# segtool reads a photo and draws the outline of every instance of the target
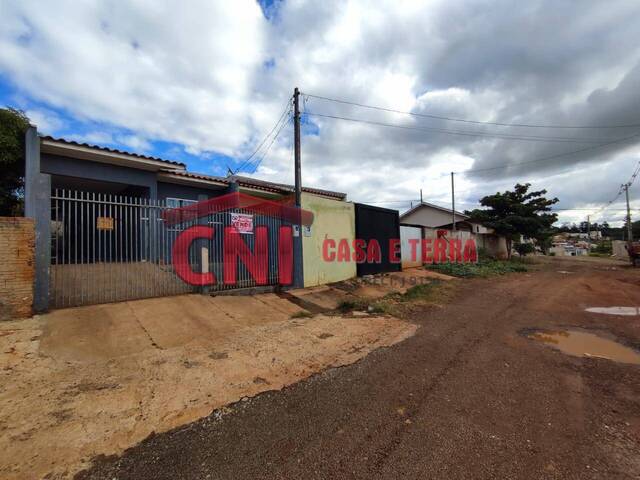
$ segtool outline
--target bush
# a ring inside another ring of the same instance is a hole
[[[518,254],[522,256],[526,256],[528,254],[532,253],[536,250],[535,249],[533,245],[529,243],[519,243],[515,244],[514,248]]]

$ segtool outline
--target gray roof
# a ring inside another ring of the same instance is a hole
[[[232,175],[225,177],[208,175],[183,171],[178,171],[168,170],[167,173],[186,178],[190,178],[224,184],[238,183],[239,186],[277,193],[294,193],[296,189],[292,185],[270,182],[254,178],[236,175]],[[303,192],[335,198],[340,200],[344,200],[348,194],[333,191],[308,187],[302,187]]]
[[[452,213],[452,210],[450,209],[426,202],[421,202],[415,206],[400,215],[401,221],[405,217],[409,215],[414,212],[420,208],[424,207],[431,208],[446,212],[450,214]],[[460,211],[455,211],[455,214],[466,219],[471,218]]]
[[[41,136],[41,140],[67,145],[86,148],[112,154],[125,155],[134,159],[150,160],[166,164],[168,168],[162,168],[161,171],[166,173],[199,180],[208,181],[219,184],[221,183],[227,185],[235,182],[242,186],[281,194],[295,192],[294,186],[286,184],[270,182],[249,177],[234,175],[224,177],[214,176],[197,173],[187,172],[186,167],[184,163],[159,158],[86,143],[81,143],[74,141],[61,138],[56,138],[49,136]],[[348,196],[344,193],[327,190],[308,187],[302,187],[303,192],[344,200]]]
[[[96,145],[86,143],[82,143],[61,138],[55,138],[51,136],[41,136],[41,139],[44,140],[71,145],[89,148],[111,153],[130,156],[142,159],[151,160],[166,163],[184,169],[187,166],[183,163],[140,154]]]

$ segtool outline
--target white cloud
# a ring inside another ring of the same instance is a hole
[[[454,2],[340,1],[289,0],[279,3],[270,22],[252,1],[217,2],[198,0],[185,4],[167,1],[47,2],[5,1],[0,19],[0,71],[32,97],[64,109],[81,119],[110,123],[134,133],[115,139],[139,150],[149,149],[151,140],[160,139],[183,144],[187,152],[204,156],[211,151],[244,158],[272,127],[296,85],[305,92],[418,113],[505,123],[605,125],[639,123],[640,33],[637,26],[640,4],[626,1],[583,1],[577,15],[575,5],[536,0],[516,10],[507,0]],[[306,184],[348,192],[352,199],[395,202],[417,198],[422,187],[426,200],[449,201],[450,172],[517,163],[581,148],[586,144],[513,141],[380,127],[310,116],[320,133],[303,137],[303,179]],[[640,151],[631,141],[628,148],[606,149],[523,166],[455,177],[461,208],[482,196],[527,180],[560,198],[563,207],[595,207],[609,200],[640,158]],[[533,129],[484,126],[388,113],[309,98],[306,104],[307,111],[411,126],[496,133],[605,139],[630,134],[640,129],[590,130]],[[292,181],[291,130],[288,126],[261,165],[256,175],[275,181]],[[561,219],[577,220],[589,211],[562,212]],[[388,203],[398,209],[409,204]]]
[[[193,1],[186,4],[179,2],[70,2],[21,1],[4,2],[0,23],[0,70],[7,73],[11,80],[35,98],[63,108],[81,118],[104,121],[153,137],[180,142],[199,150],[215,150],[227,153],[235,152],[251,134],[253,76],[262,64],[266,22],[258,5],[249,0],[228,2]]]

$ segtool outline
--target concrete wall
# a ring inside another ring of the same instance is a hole
[[[613,255],[620,259],[625,260],[629,258],[628,253],[626,248],[627,242],[620,240],[612,240],[612,255]]]
[[[158,199],[163,200],[167,198],[176,198],[188,200],[202,200],[208,198],[212,198],[226,193],[226,187],[220,188],[202,188],[185,185],[168,183],[162,182],[158,182]]]
[[[421,240],[422,240],[422,229],[418,227],[402,226],[401,224],[400,229],[401,251],[402,268],[418,267],[422,265]],[[412,247],[410,240],[413,240],[416,247]]]
[[[477,248],[483,248],[489,256],[499,259],[508,259],[508,253],[505,237],[492,234],[481,234],[464,231],[456,231],[455,235],[451,230],[447,230],[447,238],[458,238],[464,241],[470,238],[475,239]],[[424,238],[437,238],[437,231],[441,229],[431,228],[424,228]]]
[[[34,278],[35,274],[34,256],[35,242],[35,228],[33,219],[20,217],[14,218],[0,217],[0,320],[29,317],[32,312]]]
[[[356,263],[351,261],[345,262],[324,262],[322,252],[324,238],[331,238],[337,242],[344,237],[352,245],[355,238],[355,209],[352,203],[325,198],[302,192],[302,208],[313,212],[314,218],[310,237],[303,236],[303,253],[304,287],[324,284],[348,279],[356,276]]]
[[[42,154],[41,163],[41,173],[86,179],[102,182],[109,182],[146,187],[150,190],[151,198],[155,198],[156,186],[156,174],[153,172],[140,170],[119,166],[99,163],[85,160],[46,154]]]

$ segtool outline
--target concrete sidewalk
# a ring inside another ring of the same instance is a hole
[[[273,294],[263,294],[249,297],[229,296],[214,297],[195,294],[179,296],[149,299],[59,310],[43,316],[44,328],[40,349],[43,354],[61,360],[89,362],[102,361],[139,353],[154,348],[165,349],[189,345],[202,346],[214,343],[232,334],[236,334],[243,329],[288,320],[294,315],[303,312],[302,308]]]

